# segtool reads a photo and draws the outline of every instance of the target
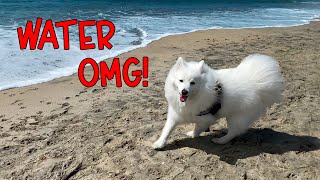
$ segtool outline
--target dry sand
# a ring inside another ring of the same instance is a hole
[[[149,87],[116,88],[114,82],[110,83],[107,88],[98,87],[84,88],[75,75],[57,79],[47,83],[1,91],[0,98],[0,179],[159,179],[316,179],[320,179],[320,110],[319,106],[320,68],[320,22],[314,22],[303,26],[284,28],[243,29],[231,30],[208,30],[166,37],[152,43],[146,47],[134,50],[119,56],[123,60],[132,56],[140,59],[144,56],[149,56]],[[211,137],[223,135],[219,130],[225,126],[224,120],[211,127],[210,131],[195,139],[187,138],[185,133],[192,129],[191,125],[180,126],[170,138],[167,147],[162,151],[153,150],[150,146],[158,137],[165,122],[167,105],[164,96],[164,82],[166,75],[178,56],[184,57],[190,60],[203,60],[214,68],[234,67],[249,53],[260,53],[270,55],[279,60],[286,81],[285,97],[282,103],[273,107],[243,136],[236,138],[226,145],[218,145],[210,142]]]

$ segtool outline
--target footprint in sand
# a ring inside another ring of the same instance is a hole
[[[70,105],[68,102],[66,102],[62,104],[61,108],[62,108],[66,107]]]
[[[92,93],[98,93],[102,91],[102,89],[94,89],[93,88]]]
[[[17,100],[16,100],[12,103],[10,104],[12,105],[16,104],[18,102],[23,101],[19,99]],[[20,104],[20,103],[19,102],[19,104]]]
[[[5,121],[10,120],[5,118],[4,119],[5,115],[0,115],[1,121]]]
[[[79,102],[84,102],[89,100],[87,99],[83,99],[79,100]]]
[[[83,90],[78,93],[80,94],[88,92],[86,91],[88,90]]]

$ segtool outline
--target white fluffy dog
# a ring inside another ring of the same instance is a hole
[[[178,58],[176,63],[171,69],[166,79],[165,86],[165,94],[168,104],[168,109],[167,120],[160,137],[152,146],[156,149],[164,147],[167,140],[170,134],[178,124],[187,123],[195,123],[195,129],[187,133],[188,136],[195,137],[199,136],[201,132],[206,131],[218,118],[226,117],[228,126],[228,133],[224,136],[220,138],[213,138],[212,141],[219,144],[225,144],[235,137],[246,132],[250,125],[262,115],[263,115],[267,108],[273,104],[281,100],[281,94],[283,90],[283,79],[281,75],[279,64],[271,57],[264,55],[254,54],[247,57],[235,68],[216,70],[212,69],[203,62],[205,61],[197,62],[193,61],[187,62],[181,57]]]

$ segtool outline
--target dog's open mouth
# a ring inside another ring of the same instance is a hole
[[[181,102],[185,102],[187,100],[188,96],[182,95],[180,95],[180,100]]]

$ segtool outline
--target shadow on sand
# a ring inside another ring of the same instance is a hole
[[[297,153],[313,151],[320,149],[320,141],[317,137],[307,136],[300,136],[292,135],[282,132],[278,132],[271,129],[251,129],[245,134],[239,137],[234,139],[230,142],[224,145],[213,144],[210,140],[214,137],[216,137],[216,135],[201,136],[196,138],[188,138],[176,141],[172,143],[167,145],[163,150],[171,150],[178,149],[184,147],[188,147],[198,149],[204,151],[209,154],[213,154],[219,156],[221,160],[226,162],[230,164],[235,164],[238,159],[244,159],[249,157],[256,156],[262,153],[277,154],[281,154],[292,151],[297,151]]]

